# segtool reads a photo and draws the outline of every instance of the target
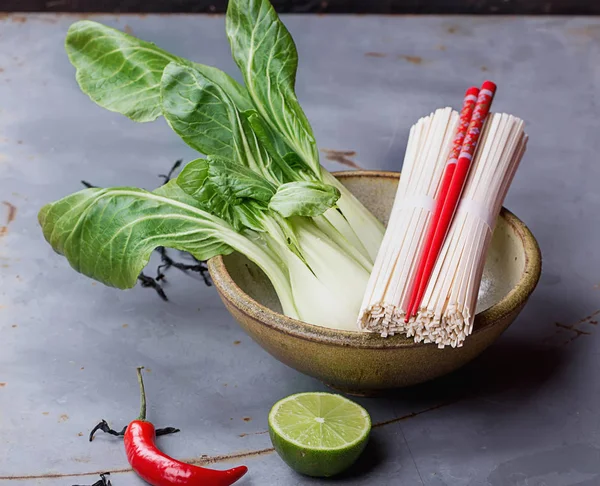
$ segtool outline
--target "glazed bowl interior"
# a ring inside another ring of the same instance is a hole
[[[476,313],[480,314],[502,303],[509,304],[506,300],[512,290],[517,287],[525,272],[526,254],[521,240],[514,230],[511,217],[517,219],[505,210],[498,219],[491,244],[487,254],[486,263],[479,292]],[[360,177],[358,172],[347,172],[337,173],[336,177],[379,219],[387,225],[394,199],[398,181],[398,173],[371,172],[362,172],[369,177]],[[237,252],[223,257],[223,263],[233,282],[251,299],[274,312],[281,313],[281,307],[274,289],[262,271],[244,256]],[[318,334],[321,328],[304,323]],[[475,324],[479,327],[484,323],[480,317]],[[328,335],[330,330],[323,329]],[[357,338],[363,334],[357,332]]]

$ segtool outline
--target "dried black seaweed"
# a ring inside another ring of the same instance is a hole
[[[186,273],[189,272],[198,272],[206,285],[211,287],[212,283],[208,272],[208,268],[206,262],[197,259],[188,253],[188,255],[193,258],[196,263],[192,264],[187,264],[173,260],[168,254],[166,248],[157,246],[156,251],[160,253],[162,264],[157,267],[157,274],[155,278],[156,281],[160,281],[165,280],[165,272],[172,267],[176,268]]]

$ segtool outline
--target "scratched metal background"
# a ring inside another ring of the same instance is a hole
[[[331,484],[599,486],[600,482],[600,365],[598,321],[600,317],[600,182],[598,96],[600,88],[600,19],[590,18],[527,18],[303,16],[285,18],[297,42],[301,59],[297,90],[322,148],[347,153],[324,152],[324,164],[331,169],[347,168],[332,158],[370,168],[399,169],[410,124],[434,108],[458,102],[466,85],[491,77],[501,86],[495,107],[525,118],[531,138],[529,150],[505,204],[527,222],[541,243],[545,268],[539,287],[516,323],[478,361],[445,379],[375,399],[360,399],[376,423],[370,448],[354,469]],[[79,16],[12,15],[0,19],[0,385],[0,484],[56,486],[94,483],[97,471],[113,471],[113,486],[141,485],[128,468],[119,440],[100,435],[91,445],[84,436],[101,417],[120,427],[137,415],[138,395],[133,366],[146,364],[151,419],[160,425],[177,425],[183,432],[160,440],[161,447],[177,457],[224,466],[245,462],[251,470],[240,486],[317,484],[290,471],[272,451],[266,430],[268,409],[278,399],[294,392],[325,389],[320,383],[280,364],[251,341],[224,310],[213,289],[174,271],[169,280],[170,303],[164,303],[150,290],[139,288],[126,292],[106,288],[74,273],[43,241],[35,216],[42,204],[79,189],[83,177],[99,185],[158,185],[157,176],[179,157],[189,159],[194,155],[162,122],[140,125],[95,106],[78,89],[62,46],[67,27]],[[182,55],[235,73],[228,51],[222,16],[99,16],[98,18]]]

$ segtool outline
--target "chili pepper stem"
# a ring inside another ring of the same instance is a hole
[[[140,389],[140,415],[138,416],[138,420],[145,421],[146,419],[146,397],[144,384],[143,380],[142,371],[145,367],[141,366],[136,368],[137,372],[138,381]]]

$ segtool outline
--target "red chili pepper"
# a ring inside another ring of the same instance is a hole
[[[229,486],[242,477],[248,471],[246,466],[235,467],[227,470],[215,470],[192,465],[173,459],[159,450],[155,444],[156,431],[154,425],[146,420],[146,401],[143,380],[141,371],[144,367],[138,367],[137,372],[141,395],[141,405],[140,416],[129,424],[124,432],[124,442],[126,454],[129,462],[133,469],[140,477],[153,486]],[[107,432],[101,422],[92,433],[99,428]],[[166,429],[169,433],[178,430],[174,429]],[[108,424],[104,423],[108,429]]]

